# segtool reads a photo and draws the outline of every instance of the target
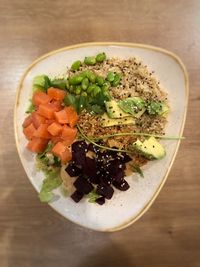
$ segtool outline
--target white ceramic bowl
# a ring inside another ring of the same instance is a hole
[[[135,56],[141,59],[148,66],[150,70],[154,70],[156,77],[160,80],[161,84],[167,91],[171,108],[171,112],[169,116],[169,122],[166,129],[166,135],[175,136],[181,136],[182,134],[186,115],[188,95],[188,78],[186,70],[180,59],[172,53],[163,49],[146,45],[126,43],[86,43],[63,48],[49,53],[39,58],[30,65],[25,72],[21,80],[17,91],[14,120],[16,144],[21,161],[29,179],[34,187],[39,193],[44,175],[40,172],[36,172],[34,159],[34,155],[25,148],[27,142],[22,131],[22,124],[26,115],[25,112],[32,94],[32,80],[35,75],[46,74],[52,77],[66,72],[66,66],[70,67],[75,60],[82,59],[88,55],[95,55],[100,52],[104,51],[108,57],[114,57],[127,58]],[[163,141],[162,142],[166,149],[167,154],[164,159],[148,163],[144,169],[144,179],[135,174],[127,178],[131,188],[127,192],[116,191],[112,199],[102,206],[95,204],[88,203],[85,199],[78,204],[74,203],[70,197],[65,198],[57,191],[60,196],[58,200],[49,205],[66,218],[78,224],[88,228],[100,231],[115,231],[126,227],[134,222],[146,212],[160,191],[165,181],[170,170],[178,149],[180,141]]]

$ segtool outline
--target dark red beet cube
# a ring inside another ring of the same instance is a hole
[[[94,184],[99,184],[100,183],[100,179],[99,176],[96,175],[94,176],[89,177],[89,181]]]
[[[83,167],[85,164],[86,157],[86,153],[81,151],[79,152],[75,151],[74,153],[72,150],[72,159],[75,163],[75,165],[81,167],[79,168],[83,168]]]
[[[87,182],[89,181],[85,178],[81,176],[79,176],[74,183],[75,188],[80,192],[84,194],[87,194],[91,192],[94,188],[90,182]]]
[[[112,187],[110,186],[104,185],[102,184],[97,186],[97,191],[96,189],[97,194],[104,196],[106,199],[111,199],[113,195],[114,191]]]
[[[88,146],[88,151],[91,151],[97,153],[100,151],[99,147],[94,145],[95,144],[90,143]]]
[[[100,198],[96,199],[96,203],[100,204],[98,205],[103,205],[105,202],[105,198],[103,197],[98,197]]]
[[[112,179],[115,181],[119,181],[123,180],[123,179],[125,175],[125,173],[123,169],[119,169],[119,170],[116,174],[112,176]]]
[[[69,176],[74,177],[80,175],[81,171],[82,170],[75,165],[76,164],[70,163],[69,163],[65,170],[69,175]]]
[[[132,159],[130,156],[125,153],[122,153],[121,162],[123,163],[127,163],[131,161]]]
[[[122,191],[124,191],[128,190],[130,186],[129,185],[126,180],[122,179],[124,180],[118,181],[113,181],[113,185],[118,189]]]
[[[88,147],[88,146],[86,142],[84,141],[77,141],[73,143],[72,146],[72,152],[80,152],[85,153],[89,150],[87,149]]]
[[[77,204],[83,197],[85,195],[77,190],[71,195],[71,197]]]
[[[98,184],[102,183],[100,184],[107,185],[111,185],[112,183],[112,177],[111,179],[110,175],[105,175],[107,174],[102,172],[99,176],[100,183]]]
[[[95,176],[97,171],[97,167],[96,164],[95,159],[91,159],[93,158],[86,157],[84,166],[83,167],[83,172],[86,176],[90,177]]]

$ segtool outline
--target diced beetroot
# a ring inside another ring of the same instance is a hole
[[[122,153],[121,157],[120,158],[121,163],[127,163],[133,160],[132,159],[129,155],[125,154],[127,153]]]
[[[124,191],[128,190],[130,186],[129,185],[126,180],[122,179],[124,180],[118,181],[120,182],[116,181],[113,181],[113,185],[119,190]]]
[[[81,176],[79,176],[74,183],[75,188],[80,192],[86,194],[90,193],[94,188],[91,183],[86,180],[87,179]]]
[[[71,177],[75,177],[81,174],[81,169],[76,166],[76,165],[71,162],[70,162],[66,168],[65,170]]]
[[[105,202],[105,198],[103,197],[98,197],[100,198],[96,199],[96,203],[100,204],[98,205],[103,205]]]
[[[98,147],[92,144],[87,145],[86,141],[77,141],[72,144],[72,161],[67,165],[66,171],[71,177],[75,177],[79,176],[74,183],[76,190],[72,196],[72,199],[77,202],[82,198],[84,194],[90,193],[94,188],[93,184],[97,185],[96,193],[100,195],[96,201],[99,205],[103,205],[105,203],[105,199],[111,199],[113,195],[114,191],[113,186],[122,191],[125,191],[129,189],[129,185],[126,180],[124,180],[125,175],[126,163],[133,159],[125,153],[119,153],[115,151],[103,151]],[[89,150],[96,154],[94,158],[87,157],[86,155]]]
[[[100,183],[108,186],[112,184],[112,177],[109,176],[111,175],[107,175],[106,172],[101,172],[101,174],[99,178],[100,182],[99,181],[99,185]]]
[[[113,181],[119,181],[120,183],[121,179],[122,181],[125,175],[125,171],[122,169],[118,169],[120,170],[116,173],[118,174],[112,175],[111,176]]]
[[[86,142],[84,141],[77,141],[73,143],[72,146],[72,152],[82,152],[86,153],[88,150],[87,151],[88,146]]]
[[[97,171],[97,169],[95,159],[94,159],[87,157],[86,157],[84,166],[83,167],[83,171],[86,176],[91,177],[96,175]]]
[[[86,142],[84,141],[77,141],[72,144],[72,158],[75,163],[78,167],[84,168],[86,159],[87,147],[88,146]]]
[[[72,159],[78,167],[83,168],[84,165],[85,167],[86,153],[84,152],[76,152],[72,151]]]
[[[99,175],[97,175],[89,177],[89,181],[93,184],[99,184],[101,181],[99,177]]]
[[[95,144],[90,143],[88,146],[88,151],[94,152],[97,153],[101,150],[100,149],[99,147],[94,145]]]
[[[77,190],[71,195],[71,197],[77,204],[83,197],[85,195]]]
[[[113,178],[119,175],[117,174],[126,168],[125,164],[121,163],[118,159],[116,159],[109,161],[110,162],[106,165],[106,169],[110,174]]]
[[[104,196],[106,199],[111,199],[113,195],[114,191],[112,187],[111,186],[107,186],[100,184],[102,185],[98,185],[97,187],[97,191],[96,189],[97,194]]]

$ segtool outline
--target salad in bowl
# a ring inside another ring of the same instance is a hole
[[[121,194],[131,188],[126,177],[137,172],[143,178],[143,166],[150,161],[162,160],[166,154],[166,148],[160,143],[160,139],[171,137],[165,136],[165,128],[170,108],[166,91],[162,87],[152,71],[139,59],[135,57],[124,59],[117,57],[108,58],[105,52],[99,52],[98,54],[85,56],[84,60],[76,60],[66,71],[65,75],[52,78],[45,74],[35,76],[32,83],[32,95],[25,119],[22,126],[24,135],[27,140],[26,149],[35,154],[35,163],[38,170],[43,172],[44,178],[39,197],[42,202],[52,202],[57,200],[55,190],[58,186],[69,197],[78,204],[82,199],[87,198],[91,205],[102,205],[110,200],[117,191]]]

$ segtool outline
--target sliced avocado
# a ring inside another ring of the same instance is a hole
[[[121,125],[135,124],[135,122],[134,118],[130,116],[128,117],[115,119],[113,118],[109,118],[109,116],[105,113],[104,113],[101,118],[101,126],[103,127],[107,127]]]
[[[166,154],[166,152],[163,146],[157,141],[155,137],[151,137],[142,142],[139,139],[135,142],[133,144],[134,149],[135,149],[143,154],[146,158],[151,159],[159,159],[163,158]]]
[[[105,103],[105,104],[108,116],[111,118],[122,118],[130,116],[131,115],[125,112],[118,106],[118,102],[114,100],[112,100]]]
[[[145,106],[145,102],[142,98],[138,97],[131,97],[124,99],[120,101],[119,102],[119,106],[123,111],[132,115],[137,118],[138,118],[144,113],[146,109]]]
[[[169,112],[169,108],[165,102],[153,101],[152,101],[145,106],[147,106],[147,110],[148,114],[153,115],[164,116]]]
[[[163,103],[162,104],[162,112],[159,114],[162,116],[166,116],[168,114],[169,110],[169,106],[167,104]]]

